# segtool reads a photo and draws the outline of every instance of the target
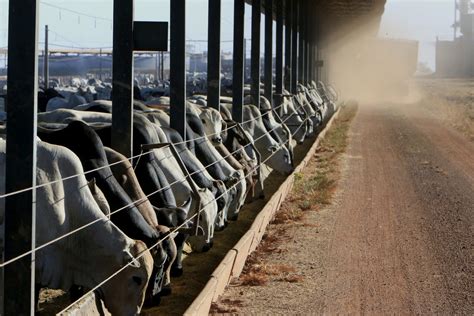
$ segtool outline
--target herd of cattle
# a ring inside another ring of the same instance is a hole
[[[307,138],[316,135],[336,110],[337,95],[334,89],[315,82],[308,86],[299,85],[297,94],[291,95],[285,91],[280,105],[273,107],[267,99],[261,96],[260,109],[252,105],[250,96],[245,99],[243,123],[237,124],[232,118],[232,98],[222,96],[220,111],[207,106],[206,95],[195,95],[188,98],[186,110],[186,139],[170,127],[169,98],[135,91],[141,95],[141,101],[134,100],[133,141],[133,157],[125,157],[111,148],[112,102],[97,99],[88,86],[77,89],[51,89],[40,92],[38,120],[36,218],[36,274],[37,292],[43,287],[68,290],[73,300],[82,296],[86,290],[94,290],[113,315],[134,315],[140,311],[144,303],[149,306],[157,305],[162,297],[171,294],[171,278],[181,276],[183,272],[182,257],[183,247],[187,242],[195,252],[205,252],[213,246],[214,232],[225,229],[229,221],[237,220],[241,208],[246,202],[263,197],[263,182],[271,170],[288,175],[293,169],[293,148]],[[0,194],[4,194],[5,160],[5,125],[1,126],[0,153]],[[4,199],[0,201],[0,225],[3,221]]]

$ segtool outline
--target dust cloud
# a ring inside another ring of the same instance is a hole
[[[344,26],[332,31],[325,39],[322,49],[326,69],[323,71],[328,81],[335,84],[343,99],[354,99],[360,103],[374,103],[382,101],[399,102],[415,102],[420,95],[414,89],[410,89],[409,81],[416,71],[418,55],[418,43],[414,41],[383,39],[377,37],[380,19],[372,19],[367,17],[358,19]]]

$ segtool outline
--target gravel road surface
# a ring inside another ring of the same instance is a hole
[[[341,179],[332,205],[321,211],[308,213],[306,221],[315,225],[296,225],[287,232],[288,238],[278,247],[283,250],[270,255],[265,259],[268,263],[290,265],[303,277],[301,283],[271,282],[263,286],[232,286],[227,289],[222,301],[234,302],[239,314],[474,314],[474,143],[424,110],[413,105],[386,105],[360,106],[349,133],[350,139],[347,153],[343,156]]]

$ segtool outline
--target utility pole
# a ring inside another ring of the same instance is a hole
[[[456,40],[457,32],[457,9],[458,5],[457,0],[454,0],[454,20],[453,29],[454,35],[453,39],[454,41]]]

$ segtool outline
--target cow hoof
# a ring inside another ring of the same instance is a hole
[[[183,268],[181,267],[172,267],[170,272],[172,277],[181,277],[183,274]]]
[[[238,215],[235,215],[228,218],[230,219],[228,220],[233,221],[237,221],[238,219]]]
[[[172,289],[170,285],[168,285],[170,284],[163,286],[159,294],[159,295],[163,297],[164,296],[168,296],[172,294]]]

